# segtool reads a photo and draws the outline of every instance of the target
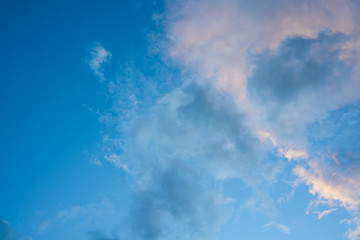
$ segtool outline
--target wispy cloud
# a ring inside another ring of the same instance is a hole
[[[100,78],[102,80],[104,80],[104,74],[102,65],[105,63],[109,62],[109,60],[111,57],[111,53],[98,43],[91,49],[90,53],[91,57],[88,61],[88,63],[94,74]]]
[[[94,157],[90,160],[90,163],[97,166],[102,167],[102,163],[98,158]]]
[[[110,200],[104,197],[99,202],[95,202],[83,205],[79,205],[73,206],[59,210],[52,216],[48,216],[37,225],[37,234],[42,237],[45,237],[54,232],[56,232],[60,229],[65,227],[71,231],[71,236],[75,236],[80,237],[84,235],[84,233],[89,231],[89,225],[93,228],[97,228],[103,229],[106,227],[103,223],[108,219],[112,218],[116,212],[116,208],[115,207]]]
[[[278,223],[274,222],[270,222],[268,223],[263,225],[263,227],[266,231],[267,230],[271,228],[275,228],[278,229],[284,233],[286,234],[290,234],[291,233],[290,228],[285,225]]]
[[[111,213],[113,209],[113,205],[108,199],[104,198],[100,203],[93,203],[86,205],[74,206],[68,209],[63,209],[58,211],[56,215],[56,220],[58,220],[64,223],[78,218],[82,218],[86,217],[87,218],[92,217],[101,216],[109,212],[110,211]]]
[[[42,221],[38,226],[38,232],[41,233],[48,229],[51,225],[53,221],[49,219]]]

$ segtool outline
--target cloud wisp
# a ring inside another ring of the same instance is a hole
[[[271,228],[275,228],[280,230],[281,231],[286,234],[290,234],[290,228],[285,225],[278,223],[274,222],[270,222],[268,223],[263,225],[263,228],[267,230]]]
[[[90,53],[91,57],[88,61],[88,64],[92,70],[95,75],[101,79],[99,80],[104,80],[103,64],[109,62],[109,60],[111,57],[111,53],[98,43],[91,49]]]

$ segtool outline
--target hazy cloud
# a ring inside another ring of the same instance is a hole
[[[271,157],[272,144],[262,143],[256,134],[255,136],[248,127],[246,118],[236,107],[231,98],[222,95],[210,84],[203,85],[192,82],[188,82],[158,100],[154,106],[143,112],[139,113],[135,121],[123,128],[122,137],[132,140],[121,145],[119,157],[125,161],[134,180],[135,194],[134,207],[130,218],[132,233],[132,238],[137,237],[141,239],[214,239],[219,228],[225,221],[230,210],[226,205],[228,201],[216,185],[221,185],[221,180],[235,178],[239,178],[254,189],[261,188],[264,193],[267,187],[276,182],[277,175],[282,167],[282,163],[275,156]],[[264,212],[273,207],[270,202],[260,201],[264,196],[256,194],[250,200],[254,206]]]
[[[93,203],[86,205],[78,206],[74,206],[68,209],[63,209],[57,212],[56,216],[56,220],[58,220],[64,223],[75,219],[80,218],[98,217],[110,212],[111,213],[113,209],[113,205],[108,199],[104,198],[100,203]]]

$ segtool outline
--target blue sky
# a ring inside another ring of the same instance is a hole
[[[353,0],[257,1],[240,0],[130,1],[14,1],[0,2],[0,100],[1,107],[0,130],[0,240],[74,239],[81,240],[139,240],[194,239],[198,240],[273,239],[335,239],[360,240],[360,103],[360,4]]]

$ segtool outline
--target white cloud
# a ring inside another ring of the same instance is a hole
[[[331,208],[333,209],[324,210],[326,211],[319,212],[318,217],[319,220],[323,218],[325,216],[337,210],[337,208]]]
[[[97,158],[92,158],[90,162],[92,164],[97,166],[102,167],[102,162]]]
[[[287,158],[290,162],[291,160],[302,159],[306,159],[308,158],[308,154],[306,150],[304,149],[291,149],[287,150],[279,149],[280,153],[282,153],[286,159]]]
[[[310,187],[310,191],[313,195],[317,195],[320,202],[325,203],[331,206],[339,204],[343,207],[349,210],[357,211],[360,200],[360,183],[358,177],[350,176],[339,175],[336,171],[330,172],[322,166],[320,166],[313,161],[311,169],[311,172],[303,167],[299,166],[299,165],[294,168],[294,173]]]
[[[97,43],[95,47],[92,48],[90,54],[91,54],[91,58],[88,62],[88,63],[90,67],[93,71],[96,76],[97,76],[102,80],[104,80],[104,74],[102,66],[105,63],[109,62],[110,56],[111,58],[111,53],[98,43]]]
[[[267,230],[270,228],[274,228],[278,229],[284,233],[286,234],[290,234],[290,232],[291,232],[289,227],[285,225],[278,223],[274,222],[270,222],[268,223],[263,225],[263,227],[266,231]]]
[[[128,165],[123,163],[124,161],[121,160],[121,156],[114,153],[111,154],[103,156],[105,160],[111,163],[117,168],[121,168],[125,171],[129,171]]]

